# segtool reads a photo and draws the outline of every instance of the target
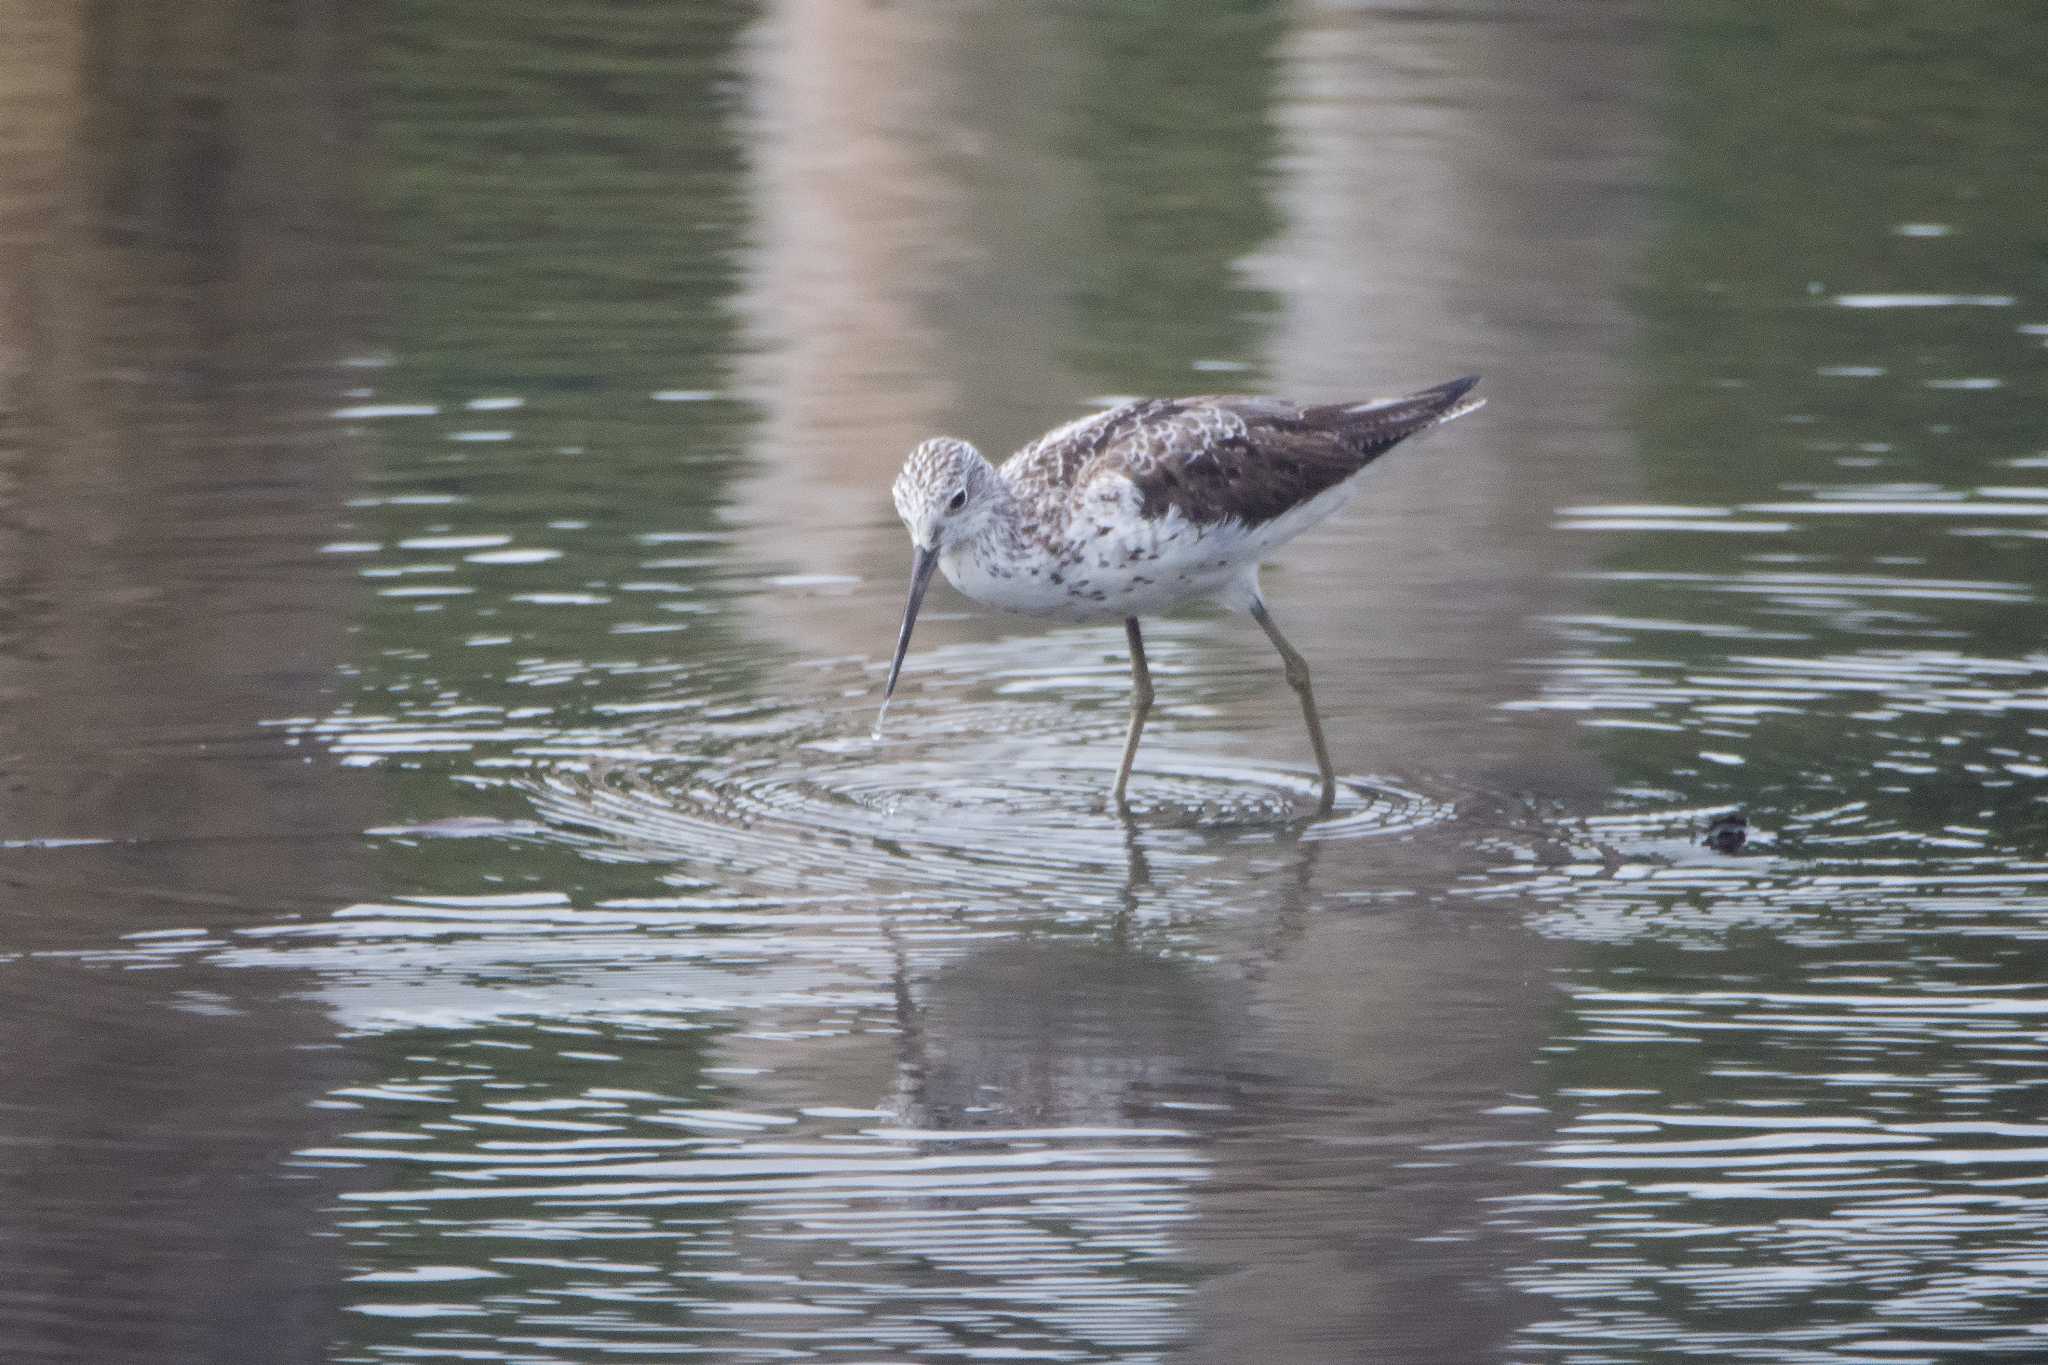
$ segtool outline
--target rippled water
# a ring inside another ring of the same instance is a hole
[[[0,1356],[12,1361],[1258,1360],[1887,1362],[2047,1358],[2046,935],[2048,315],[2037,238],[2047,27],[1972,3],[1932,11],[1183,7],[447,5],[366,17],[308,12],[244,36],[147,34],[112,11],[39,20],[0,71],[21,135],[0,153],[11,203],[0,303],[0,686],[8,700],[0,845]],[[1310,662],[1343,781],[1325,819],[1294,701],[1258,631],[1211,612],[1146,625],[1158,695],[1125,817],[1107,806],[1129,693],[1122,632],[989,618],[936,589],[885,734],[872,733],[906,556],[883,489],[912,440],[948,429],[1000,450],[1117,394],[1227,387],[1334,396],[1485,371],[1489,408],[1389,461],[1354,508],[1283,553],[1266,586]],[[1748,817],[1738,852],[1703,842],[1730,810]]]

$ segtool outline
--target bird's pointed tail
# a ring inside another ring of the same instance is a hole
[[[1484,407],[1488,400],[1484,397],[1466,397],[1480,381],[1481,375],[1469,375],[1410,396],[1418,398],[1439,395],[1445,406],[1435,419],[1436,425],[1442,425]]]

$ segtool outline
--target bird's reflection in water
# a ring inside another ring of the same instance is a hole
[[[898,956],[898,1107],[907,1126],[937,1132],[1171,1134],[1202,1170],[1176,1216],[1173,1267],[1202,1290],[1180,1322],[1204,1360],[1316,1361],[1352,1357],[1358,1341],[1433,1343],[1434,1359],[1449,1338],[1477,1359],[1515,1327],[1522,1309],[1500,1285],[1503,1249],[1478,1236],[1487,1197],[1526,1186],[1511,1130],[1524,1123],[1534,1141],[1546,1122],[1534,1105],[1524,1120],[1481,1115],[1529,1084],[1530,1044],[1542,1023],[1541,994],[1503,989],[1541,969],[1521,929],[1441,909],[1369,909],[1343,897],[1373,871],[1370,857],[1290,831],[1266,848],[1250,904],[1200,950],[1158,927],[1146,827],[1127,820],[1122,901],[1092,936],[1012,935],[918,975]],[[1458,1135],[1494,1139],[1461,1153]],[[1106,1166],[1104,1198],[1114,1198],[1116,1170]]]

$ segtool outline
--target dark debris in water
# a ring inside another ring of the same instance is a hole
[[[1702,844],[1724,854],[1735,854],[1745,846],[1748,838],[1748,824],[1745,814],[1739,810],[1724,813],[1712,819]]]

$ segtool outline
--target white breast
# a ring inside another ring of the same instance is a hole
[[[1244,607],[1243,593],[1227,591],[1250,580],[1262,556],[1337,510],[1355,491],[1355,479],[1346,481],[1274,520],[1252,528],[1238,521],[1197,525],[1170,508],[1162,517],[1144,517],[1137,488],[1121,478],[1098,479],[1068,520],[1063,537],[1049,548],[1038,538],[991,535],[942,552],[941,567],[957,589],[974,600],[1005,611],[1076,621],[1151,614],[1185,602],[1223,594],[1231,606]]]

